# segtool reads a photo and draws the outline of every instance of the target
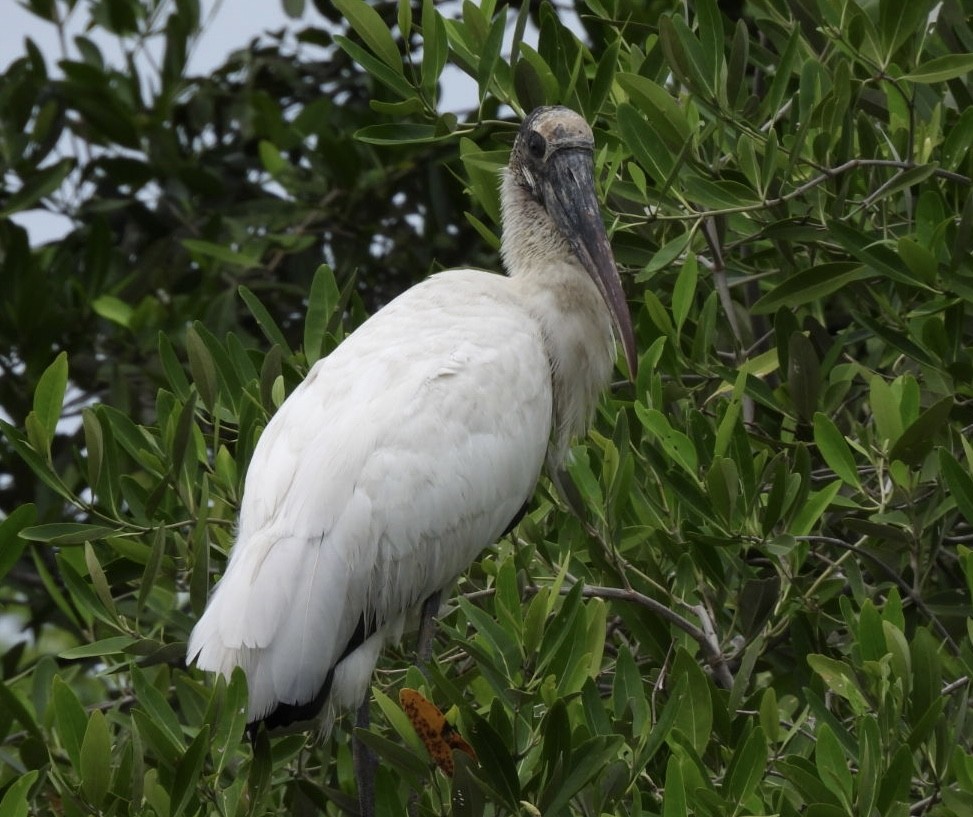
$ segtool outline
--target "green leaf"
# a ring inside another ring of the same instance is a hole
[[[188,399],[190,387],[182,364],[177,356],[171,340],[165,333],[160,332],[158,336],[158,353],[169,385],[179,399],[184,401]]]
[[[874,375],[870,382],[869,391],[869,402],[879,438],[894,444],[902,434],[903,428],[902,417],[897,397],[888,383],[881,375]]]
[[[43,741],[43,734],[36,720],[31,708],[19,694],[13,690],[8,682],[0,680],[0,711],[4,716],[4,722],[8,724],[10,718],[15,719],[31,737],[39,741]]]
[[[928,285],[934,284],[938,269],[938,265],[935,257],[931,251],[912,238],[903,236],[897,241],[897,251],[899,255],[906,263],[911,271]]]
[[[773,687],[767,687],[761,697],[759,711],[760,724],[765,735],[765,750],[767,740],[776,743],[780,732],[780,711],[776,694]]]
[[[486,98],[492,85],[497,81],[495,71],[500,55],[503,43],[503,39],[506,29],[506,15],[498,15],[490,25],[488,34],[478,55],[479,60],[476,65],[476,78],[478,85],[478,99],[481,105]]]
[[[918,467],[932,449],[935,439],[946,426],[954,403],[952,394],[941,399],[921,413],[919,417],[904,430],[901,436],[892,447],[889,456],[890,460],[900,460],[910,466]]]
[[[560,89],[558,80],[543,58],[527,44],[522,42],[519,47],[520,57],[514,64],[514,84],[518,99],[526,111],[542,105],[552,104],[560,97]]]
[[[59,657],[68,660],[81,659],[93,657],[104,657],[110,655],[127,653],[132,645],[138,643],[138,638],[127,636],[114,636],[64,650],[59,653]]]
[[[912,673],[912,694],[910,700],[911,709],[914,715],[925,713],[940,697],[943,684],[943,663],[940,657],[939,640],[925,627],[919,627],[909,645],[911,655]]]
[[[394,123],[371,125],[356,131],[354,135],[356,139],[362,142],[379,145],[424,144],[446,141],[455,138],[457,134],[441,130],[434,124],[408,123]]]
[[[698,478],[697,471],[698,461],[695,447],[691,439],[684,433],[672,427],[667,418],[659,410],[646,408],[642,403],[635,403],[636,413],[646,430],[652,433],[672,460],[677,463],[694,478]]]
[[[663,141],[655,137],[652,129],[646,119],[633,107],[627,103],[622,103],[617,110],[617,121],[619,130],[624,141],[636,160],[652,175],[659,187],[663,186],[675,168],[675,160]]]
[[[0,217],[6,218],[18,212],[31,209],[42,199],[59,189],[64,181],[77,164],[74,158],[63,159],[44,169],[36,170],[24,178],[20,189],[8,197],[4,205],[0,210]]]
[[[889,199],[904,190],[917,186],[935,173],[938,168],[938,164],[934,162],[897,171],[890,179],[869,196],[868,203],[874,203],[883,199]],[[933,284],[932,276],[922,274],[923,282],[927,287]]]
[[[477,784],[473,770],[477,763],[463,752],[454,751],[454,773],[451,784],[450,803],[454,817],[483,817],[485,810],[485,803],[481,786]]]
[[[400,74],[403,73],[402,58],[392,36],[378,12],[363,0],[334,0],[334,4],[345,17],[352,28],[375,55],[387,66]]]
[[[755,204],[759,198],[758,194],[748,186],[738,181],[711,178],[702,176],[692,172],[687,172],[679,179],[686,196],[699,206],[715,209],[734,209],[747,204]]]
[[[410,0],[398,0],[397,19],[400,35],[405,41],[408,41],[412,32],[413,21],[411,4]]]
[[[421,81],[424,93],[429,100],[435,102],[437,86],[448,56],[448,45],[445,25],[441,16],[436,10],[434,0],[423,0],[422,7],[422,23],[423,49],[421,67]]]
[[[917,0],[913,2],[902,2],[898,0],[879,0],[879,32],[881,36],[886,62],[890,62],[894,54],[905,41],[924,27],[931,3],[924,0]]]
[[[619,36],[608,44],[598,62],[595,75],[591,82],[588,101],[585,112],[588,119],[593,120],[598,116],[610,92],[617,74],[618,58],[623,39]]]
[[[108,791],[112,767],[111,748],[111,741],[108,724],[102,711],[97,709],[91,713],[81,746],[80,771],[81,790],[88,802],[97,809],[101,806]]]
[[[902,688],[908,692],[912,687],[912,673],[911,654],[908,643],[902,630],[890,621],[882,621],[886,650],[891,658],[890,664],[895,677],[901,680]]]
[[[55,676],[52,683],[52,698],[58,735],[61,743],[71,760],[72,765],[76,768],[80,767],[81,749],[88,722],[87,716],[84,709],[70,685],[65,682],[60,676]]]
[[[215,363],[209,349],[201,337],[195,326],[190,326],[186,334],[186,345],[190,369],[196,387],[208,411],[213,412],[219,392],[219,382]]]
[[[950,54],[934,58],[921,64],[913,71],[902,76],[901,80],[930,84],[944,81],[968,75],[973,69],[973,53],[965,54]]]
[[[941,159],[943,166],[950,170],[957,170],[968,154],[973,141],[973,107],[967,107],[962,113],[946,135],[942,146]]]
[[[885,637],[879,612],[871,600],[867,598],[861,608],[858,623],[858,636],[859,648],[863,661],[879,661],[886,653]]]
[[[662,15],[658,21],[660,39],[669,65],[679,78],[695,92],[706,98],[713,98],[715,93],[713,55],[706,52],[703,47],[690,30],[682,15]]]
[[[713,90],[718,100],[725,103],[726,97],[725,79],[726,71],[724,55],[724,31],[722,15],[717,0],[698,0],[694,5],[696,17],[696,28],[700,43],[700,53],[704,60],[709,85]]]
[[[795,332],[789,337],[787,382],[791,398],[798,415],[803,421],[810,421],[814,416],[819,403],[819,397],[821,385],[820,363],[816,349],[810,339],[802,332]]]
[[[103,569],[90,543],[85,541],[84,548],[85,565],[88,571],[89,580],[104,608],[112,617],[117,616],[117,612],[109,585]]]
[[[685,700],[687,696],[688,682],[684,677],[676,681],[672,693],[651,729],[639,756],[639,763],[643,765],[648,763],[669,738],[670,733],[685,704]]]
[[[137,667],[132,667],[132,678],[138,704],[150,717],[156,727],[164,733],[171,743],[181,751],[183,746],[183,734],[178,719],[166,698],[148,679],[145,672]]]
[[[160,765],[172,768],[176,766],[183,754],[183,748],[180,742],[175,742],[145,710],[135,707],[132,711],[132,719],[138,732],[153,755],[158,758]]]
[[[860,482],[855,461],[850,448],[844,437],[830,418],[818,411],[814,416],[814,440],[823,458],[828,465],[845,483],[854,487],[860,487]]]
[[[112,295],[105,294],[92,301],[91,306],[96,314],[125,328],[130,328],[135,311],[131,305]]]
[[[269,342],[283,350],[290,349],[286,339],[267,309],[247,287],[240,286],[238,292]]]
[[[871,816],[878,793],[879,781],[879,772],[883,764],[881,740],[877,721],[874,716],[865,716],[859,720],[859,768],[854,780],[858,814]]]
[[[209,748],[209,740],[210,730],[208,725],[204,725],[190,745],[176,769],[172,790],[173,800],[172,817],[177,817],[183,813],[189,804],[199,798],[196,788]]]
[[[84,430],[85,444],[87,459],[87,472],[90,486],[98,490],[105,454],[104,432],[96,413],[91,408],[85,408],[82,412],[82,422]]]
[[[260,266],[260,259],[215,243],[198,239],[182,239],[181,244],[193,254],[201,258],[211,258],[221,263],[245,269],[252,269]]]
[[[725,522],[732,523],[740,488],[739,472],[733,459],[715,456],[706,476],[706,480],[708,492],[713,502],[714,508]]]
[[[99,541],[110,535],[118,532],[115,528],[99,525],[80,523],[50,523],[37,526],[26,527],[20,531],[20,536],[25,539],[58,546],[81,545],[87,542]]]
[[[825,785],[815,767],[805,758],[793,754],[775,762],[775,769],[795,787],[807,803],[823,805],[839,806],[839,801],[829,786]],[[846,811],[839,811],[839,817],[846,817]]]
[[[963,468],[947,449],[940,447],[939,452],[940,470],[951,495],[956,503],[957,508],[969,524],[973,525],[973,478],[967,468]]]
[[[694,253],[688,253],[676,281],[672,295],[673,313],[673,321],[678,334],[692,306],[696,291],[698,272],[697,261]]]
[[[12,510],[7,517],[0,522],[0,582],[19,560],[26,544],[27,538],[22,535],[23,530],[32,526],[36,519],[36,507],[32,504],[24,504]]]
[[[826,723],[821,723],[817,729],[815,739],[815,761],[820,777],[830,790],[837,795],[845,807],[850,811],[852,795],[852,778],[843,749],[832,731]]]
[[[474,714],[468,738],[474,749],[480,765],[484,779],[498,794],[505,807],[513,813],[518,813],[521,796],[521,789],[515,765],[509,751],[499,736],[486,720]]]
[[[765,97],[761,102],[761,109],[764,115],[776,120],[792,85],[791,76],[796,66],[804,60],[799,58],[799,54],[804,44],[802,40],[800,27],[795,26],[791,30],[787,43],[781,55],[775,62],[775,66],[771,83]],[[772,178],[774,174],[765,167],[762,176],[766,179]]]
[[[340,295],[331,267],[325,264],[318,268],[313,279],[308,299],[308,306],[304,331],[304,353],[308,366],[312,365],[321,357],[323,345],[328,326],[338,305]]]
[[[880,814],[889,814],[889,806],[894,802],[904,802],[908,800],[912,780],[915,772],[912,751],[907,744],[902,744],[897,749],[891,759],[881,781],[876,802],[876,806]]]
[[[228,682],[225,686],[225,696],[223,700],[219,718],[214,726],[211,752],[218,772],[231,762],[247,723],[247,689],[245,672],[239,667],[235,667]]]
[[[693,235],[692,231],[688,230],[681,233],[663,245],[659,249],[653,256],[643,271],[636,276],[636,282],[641,283],[651,278],[654,273],[666,267],[674,261],[685,252]]]
[[[389,697],[379,688],[373,686],[372,693],[373,700],[379,707],[384,718],[400,737],[408,745],[408,749],[427,762],[431,762],[426,749],[408,717],[400,705]]]
[[[672,666],[671,677],[676,684],[684,677],[687,685],[683,704],[678,710],[673,728],[682,732],[688,739],[690,744],[698,754],[702,755],[709,743],[713,720],[713,709],[708,680],[699,666],[686,650],[679,648]]]
[[[744,742],[734,752],[725,782],[725,796],[730,801],[741,803],[748,799],[764,776],[768,757],[767,741],[762,728],[759,725],[752,729]]]
[[[544,814],[562,814],[572,800],[595,776],[601,774],[609,762],[617,755],[621,741],[621,737],[599,735],[584,741],[571,752],[567,773],[556,788],[554,794],[547,807],[541,806]]]
[[[676,754],[671,754],[667,763],[662,805],[662,817],[688,817],[688,810],[686,792],[681,767],[681,762]]]
[[[617,82],[629,96],[632,105],[640,111],[651,124],[651,129],[662,139],[669,150],[677,152],[682,150],[693,134],[684,112],[670,92],[650,79],[639,74],[620,72],[616,77]]]
[[[934,367],[938,366],[937,360],[924,348],[920,346],[907,335],[863,313],[853,313],[854,320],[869,330],[878,338],[893,348],[898,350],[907,356],[922,364]]]
[[[627,646],[622,645],[618,653],[612,685],[612,710],[616,719],[622,719],[628,710],[631,714],[633,730],[638,733],[650,724],[649,713],[649,705],[643,680],[635,660]]]
[[[258,149],[262,165],[272,176],[276,177],[293,169],[290,164],[285,158],[278,147],[268,140],[259,140]]]
[[[46,447],[48,450],[54,438],[60,418],[68,379],[68,357],[66,352],[62,351],[40,376],[33,396],[33,411],[37,418],[44,435]]]
[[[756,301],[751,310],[755,314],[765,314],[778,310],[782,305],[795,308],[826,297],[844,288],[853,282],[867,278],[873,274],[858,262],[841,261],[821,264],[804,269],[790,276]]]
[[[856,714],[863,714],[869,710],[869,706],[851,669],[847,664],[820,654],[809,654],[806,660],[811,667],[823,680],[829,689],[849,702]]]
[[[337,34],[333,40],[340,47],[359,65],[367,71],[369,75],[383,84],[404,100],[410,100],[416,97],[416,91],[402,73],[401,59],[397,67],[390,67],[353,41],[346,37]]]
[[[31,811],[31,805],[29,797],[30,790],[39,776],[39,770],[32,770],[17,777],[7,788],[0,802],[0,817],[28,817],[28,813],[36,813]]]
[[[828,228],[829,236],[835,240],[852,255],[872,270],[891,280],[905,285],[930,290],[929,286],[912,274],[902,261],[889,246],[844,222],[835,220],[830,222]]]

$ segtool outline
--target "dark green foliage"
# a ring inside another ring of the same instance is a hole
[[[93,3],[93,25],[126,38],[157,26],[168,44],[150,95],[133,69],[108,68],[90,40],[57,77],[30,42],[0,83],[2,310],[3,504],[0,545],[3,611],[35,640],[4,648],[0,664],[0,817],[32,813],[181,814],[345,813],[355,809],[348,723],[323,744],[297,735],[242,744],[246,679],[216,680],[184,667],[184,641],[226,559],[246,465],[268,416],[311,365],[388,296],[440,264],[495,264],[499,219],[496,180],[514,129],[497,112],[562,102],[583,112],[596,125],[598,173],[642,351],[639,377],[604,399],[593,433],[577,447],[569,474],[580,515],[570,513],[545,482],[518,528],[471,567],[443,621],[428,680],[411,667],[409,645],[386,656],[375,678],[372,728],[361,737],[380,756],[380,814],[535,815],[947,815],[973,811],[973,727],[968,716],[973,582],[973,448],[969,440],[973,386],[973,31],[960,1],[751,0],[750,4],[579,2],[583,42],[551,5],[468,3],[454,20],[433,3],[318,3],[329,25],[301,30],[298,40],[330,49],[324,62],[271,45],[239,53],[209,78],[186,77],[185,56],[200,21],[192,0],[153,18],[145,2]],[[453,719],[479,759],[458,752],[452,781],[434,769],[395,700],[400,687],[419,687]],[[72,215],[74,227],[62,241],[33,249],[9,216],[39,204]],[[460,68],[477,84],[468,116],[440,111],[438,91],[445,66]],[[68,3],[31,1],[35,14],[53,20]],[[66,159],[55,150],[63,132],[82,148]],[[540,37],[524,41],[529,16]]]

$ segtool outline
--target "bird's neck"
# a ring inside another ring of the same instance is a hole
[[[503,185],[503,260],[508,273],[518,290],[518,298],[539,324],[551,367],[554,396],[554,411],[551,446],[548,457],[549,468],[557,468],[562,464],[572,439],[584,433],[590,425],[600,394],[609,381],[615,357],[610,313],[597,287],[542,207],[507,175]]]

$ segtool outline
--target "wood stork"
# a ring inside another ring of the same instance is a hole
[[[276,727],[311,719],[324,709],[326,729],[335,713],[362,703],[382,645],[400,637],[407,616],[452,582],[520,516],[545,464],[553,471],[563,464],[571,439],[585,431],[612,370],[619,338],[631,375],[636,371],[636,353],[629,314],[600,213],[593,176],[593,133],[581,116],[562,106],[534,110],[520,127],[502,183],[503,259],[508,276],[470,269],[449,270],[432,276],[389,303],[315,366],[267,425],[249,466],[236,537],[227,568],[189,640],[188,655],[200,668],[228,675],[239,665],[249,680],[249,724]]]

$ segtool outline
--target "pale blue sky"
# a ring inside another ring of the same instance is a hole
[[[201,0],[204,29],[190,56],[188,73],[198,75],[207,73],[224,62],[229,53],[244,46],[267,31],[294,30],[307,25],[322,25],[327,22],[308,1],[302,20],[291,19],[284,12],[280,0]],[[122,51],[117,40],[99,31],[85,32],[88,4],[83,0],[77,0],[74,13],[67,21],[64,46],[60,40],[56,27],[30,13],[24,6],[25,0],[0,0],[3,24],[0,28],[0,72],[5,71],[11,62],[23,54],[25,38],[32,39],[47,59],[49,72],[56,73],[56,64],[66,49],[68,58],[78,59],[74,38],[80,35],[89,36],[101,50],[105,61],[122,65]],[[445,110],[467,111],[476,107],[476,83],[457,69],[448,67],[442,87],[441,107]],[[15,220],[27,228],[35,245],[55,240],[70,228],[69,220],[41,209],[15,214]],[[461,3],[450,0],[438,5],[440,12],[448,16],[461,13]],[[162,38],[147,45],[156,64],[162,50]],[[537,31],[529,24],[524,39],[536,47]],[[576,31],[581,28],[573,12],[565,22]],[[155,72],[148,67],[144,74],[151,77]],[[168,3],[162,10],[166,15],[169,11]],[[63,150],[70,151],[66,141]]]

